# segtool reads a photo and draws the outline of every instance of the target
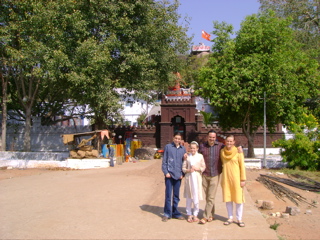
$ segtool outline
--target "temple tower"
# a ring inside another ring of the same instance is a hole
[[[184,141],[188,141],[191,136],[189,135],[196,132],[196,106],[195,99],[189,89],[178,88],[180,89],[169,90],[166,95],[163,95],[161,103],[161,118],[160,127],[161,137],[160,142],[162,149],[167,143],[172,142],[173,135],[175,132],[179,132],[182,134]]]

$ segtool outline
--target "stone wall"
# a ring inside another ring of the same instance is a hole
[[[231,135],[235,135],[236,145],[240,145],[244,147],[248,147],[248,141],[246,137],[242,132],[242,129],[239,129],[233,128],[229,131],[223,131],[219,126],[214,124],[206,126],[203,123],[202,119],[202,115],[197,115],[196,117],[197,125],[197,129],[196,140],[201,141],[205,140],[207,136],[208,131],[212,129],[218,133],[218,140],[223,141],[223,136]],[[276,128],[274,133],[269,133],[267,130],[266,139],[266,147],[271,148],[272,148],[272,142],[282,138],[286,135],[285,134],[282,129],[282,124],[277,124]],[[264,134],[263,128],[259,128],[256,134],[254,142],[254,147],[259,148],[264,147],[264,138],[263,134]]]
[[[72,127],[66,126],[42,126],[35,121],[31,131],[31,151],[34,152],[50,151],[53,152],[68,152],[69,150],[68,145],[64,145],[62,139],[62,135],[65,134],[79,133],[91,131],[91,126]],[[23,147],[24,135],[24,125],[17,125],[15,126],[7,126],[7,138],[6,151],[22,151]]]

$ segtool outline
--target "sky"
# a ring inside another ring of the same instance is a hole
[[[258,13],[259,8],[260,4],[257,0],[180,0],[180,6],[178,11],[181,17],[187,16],[191,18],[189,27],[188,36],[191,37],[194,33],[193,44],[191,45],[199,45],[199,43],[203,43],[208,46],[212,46],[212,42],[208,41],[201,37],[201,31],[203,30],[210,34],[213,30],[213,21],[224,22],[228,23],[233,25],[234,31],[238,31],[240,29],[240,25],[247,15]],[[211,34],[211,39],[213,37]]]

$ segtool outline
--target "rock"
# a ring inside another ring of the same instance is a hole
[[[70,157],[73,158],[79,158],[79,155],[78,155],[76,150],[71,150],[70,153]]]
[[[286,207],[286,209],[285,213],[287,213],[293,216],[295,216],[299,214],[300,214],[300,209],[297,207]]]
[[[99,154],[98,150],[92,149],[94,150],[89,151],[85,151],[85,157],[88,158],[98,158]]]
[[[305,213],[305,214],[310,215],[312,215],[312,210],[311,209],[307,209]]]
[[[257,207],[260,207],[258,208],[262,207],[263,201],[264,200],[256,200]]]
[[[282,213],[282,218],[289,218],[289,213]]]
[[[148,147],[144,148],[140,148],[135,150],[134,153],[134,158],[141,160],[152,160],[156,151],[152,148],[147,148]]]
[[[278,218],[279,216],[280,218],[281,214],[280,212],[276,212],[275,214]]]
[[[85,157],[85,151],[79,150],[78,149],[77,153],[79,157],[80,159],[81,157],[81,159]]]
[[[262,206],[262,208],[268,210],[272,210],[274,207],[274,202],[272,201],[263,201]]]

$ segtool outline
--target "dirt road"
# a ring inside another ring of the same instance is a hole
[[[178,220],[170,220],[165,223],[161,221],[164,199],[164,181],[161,169],[161,160],[152,160],[136,163],[127,163],[111,168],[87,170],[61,171],[40,171],[35,175],[7,178],[0,181],[0,239],[7,239],[278,239],[275,231],[271,229],[262,215],[256,208],[249,194],[245,189],[246,202],[244,210],[244,220],[246,224],[246,228],[241,228],[234,224],[225,227],[223,223],[226,219],[226,210],[221,195],[221,189],[219,189],[216,201],[217,205],[216,220],[204,225]],[[185,215],[185,202],[182,185],[181,192],[180,210]],[[204,209],[204,201],[201,201],[200,208]]]

